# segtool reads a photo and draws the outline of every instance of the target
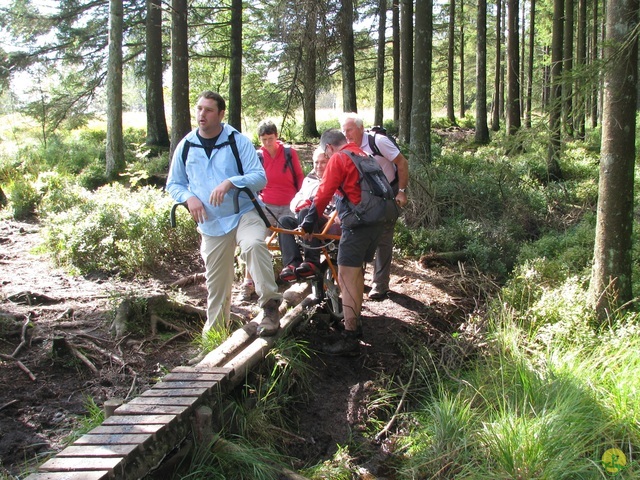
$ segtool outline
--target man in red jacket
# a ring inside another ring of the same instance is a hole
[[[348,354],[357,351],[359,347],[358,337],[362,335],[361,319],[360,319],[364,288],[364,263],[372,260],[383,228],[381,223],[351,229],[343,228],[338,253],[338,279],[341,290],[344,315],[344,330],[335,342],[324,347],[324,352],[334,354]],[[357,205],[361,200],[361,191],[359,183],[359,173],[351,158],[345,151],[350,151],[357,155],[368,156],[363,150],[353,143],[348,143],[343,133],[337,129],[330,129],[323,133],[320,140],[320,147],[330,158],[308,214],[299,227],[310,234],[319,217],[335,194],[345,194],[351,202]],[[338,202],[338,210],[340,215],[342,202]]]

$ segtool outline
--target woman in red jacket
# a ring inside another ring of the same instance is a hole
[[[265,188],[261,191],[260,196],[266,207],[266,213],[272,225],[277,225],[277,219],[282,216],[291,215],[290,206],[291,201],[301,186],[304,178],[304,174],[296,150],[279,140],[277,126],[271,121],[262,121],[258,127],[258,135],[262,145],[258,150],[258,155],[261,160],[266,173],[267,181]],[[240,300],[248,302],[255,291],[253,281],[247,271],[241,288]]]

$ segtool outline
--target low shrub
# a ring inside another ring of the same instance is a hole
[[[169,196],[153,188],[145,187],[133,192],[116,183],[99,188],[90,199],[63,212],[50,215],[45,223],[43,248],[51,253],[57,263],[82,273],[96,271],[129,275],[149,272],[173,255],[181,255],[191,251],[197,243],[197,233],[192,223],[180,220],[176,229],[171,229],[169,222],[169,212],[173,202]],[[178,215],[187,215],[179,210]]]

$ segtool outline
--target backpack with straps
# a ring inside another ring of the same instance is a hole
[[[345,191],[340,187],[343,196],[338,205],[339,216],[342,227],[354,228],[382,223],[394,223],[399,215],[399,210],[396,204],[394,192],[380,166],[373,156],[369,155],[364,157],[347,150],[342,151],[351,158],[359,173],[359,185],[361,189],[361,201],[356,206],[349,200]]]
[[[244,171],[235,139],[235,132],[231,132],[228,136],[228,141],[216,145],[212,148],[219,149],[228,146],[232,149],[233,154],[236,161],[237,167],[240,175],[244,175]],[[241,190],[245,191],[256,208],[257,211],[267,227],[271,226],[270,222],[267,218],[252,191],[245,187]],[[189,150],[191,147],[202,148],[204,149],[204,146],[185,140],[182,152],[182,160],[185,165],[187,160]],[[237,211],[237,196],[236,195],[233,202]]]
[[[376,143],[375,139],[376,135],[380,135],[389,138],[396,147],[400,150],[397,140],[393,136],[388,134],[386,128],[379,126],[374,126],[365,131],[368,137],[368,143],[373,155],[382,157],[383,156],[381,152]]]
[[[291,172],[293,179],[294,185],[296,192],[299,191],[300,186],[299,186],[297,177],[293,165],[291,149],[291,146],[285,144],[284,148],[285,160],[285,166],[283,170],[283,174],[288,168]],[[264,166],[264,159],[263,154],[261,150],[257,150],[258,157]]]

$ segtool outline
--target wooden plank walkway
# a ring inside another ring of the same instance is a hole
[[[100,425],[78,439],[55,456],[41,465],[36,473],[29,475],[25,480],[93,480],[138,478],[145,475],[153,466],[157,465],[170,450],[187,435],[191,428],[192,418],[196,408],[202,405],[212,406],[230,383],[234,373],[232,368],[201,366],[187,367],[181,366],[164,376],[161,381],[138,397],[119,407]]]
[[[114,413],[99,426],[81,437],[54,457],[42,464],[37,472],[28,476],[25,480],[126,480],[142,478],[151,470],[159,465],[165,456],[191,432],[195,410],[202,406],[213,407],[223,395],[244,381],[250,369],[260,361],[278,339],[283,336],[308,313],[311,306],[318,302],[310,295],[280,318],[280,331],[272,337],[255,337],[255,331],[261,319],[261,314],[236,331],[221,345],[210,353],[197,365],[191,367],[183,366],[175,368],[158,383],[138,397],[115,409]]]

